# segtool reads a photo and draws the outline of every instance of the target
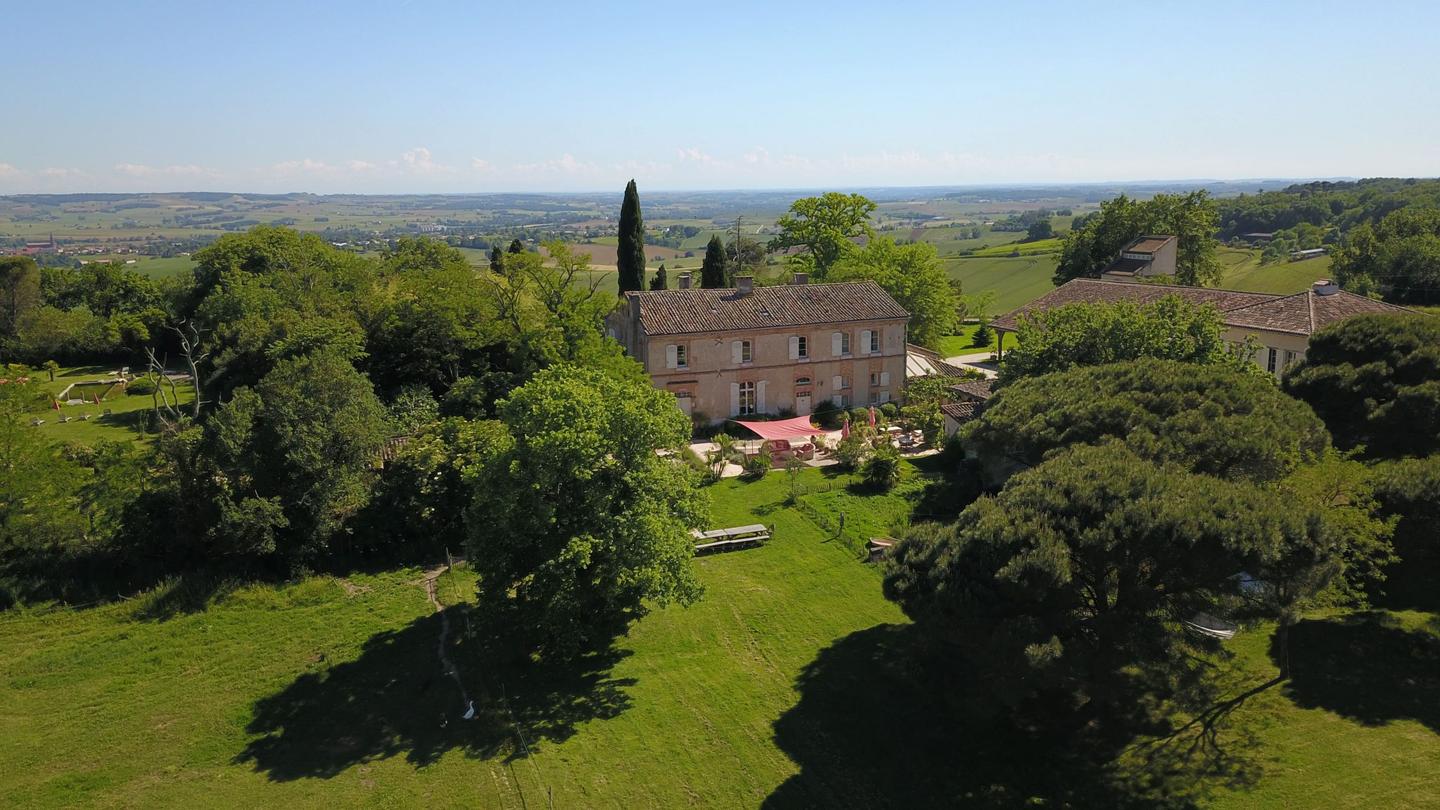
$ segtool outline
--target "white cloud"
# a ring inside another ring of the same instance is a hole
[[[12,164],[0,162],[0,177],[14,175],[21,172],[14,166]]]
[[[513,167],[513,171],[519,174],[551,174],[580,175],[593,175],[599,171],[599,167],[592,163],[578,160],[571,153],[565,153],[560,158],[531,163],[517,164]]]
[[[360,172],[374,170],[377,164],[363,160],[353,159],[347,162],[346,167],[355,172]]]
[[[299,172],[314,173],[329,173],[335,171],[334,167],[322,161],[318,161],[307,157],[300,160],[285,161],[277,164],[273,167],[275,170],[287,173]]]
[[[79,169],[60,167],[48,167],[38,172],[43,177],[60,179],[83,176],[85,173]]]
[[[476,157],[471,159],[471,165],[472,169],[482,172],[488,172],[493,170],[493,166],[488,160]]]
[[[682,162],[693,162],[703,164],[712,164],[716,162],[712,156],[695,147],[686,147],[676,149],[678,159]]]
[[[218,174],[213,170],[191,164],[183,165],[151,166],[143,164],[125,163],[119,163],[112,168],[117,173],[132,177],[167,176],[187,176],[191,177],[212,176]]]
[[[451,171],[450,167],[434,161],[430,150],[426,147],[419,146],[405,152],[401,156],[402,167],[413,173],[426,174]]]

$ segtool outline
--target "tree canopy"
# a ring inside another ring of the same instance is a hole
[[[719,235],[715,234],[711,236],[706,248],[700,272],[701,285],[703,288],[718,289],[732,287],[733,283],[723,241]]]
[[[542,370],[499,406],[507,437],[475,464],[475,498],[468,509],[468,557],[479,576],[479,593],[485,615],[503,627],[524,628],[526,648],[564,654],[607,640],[645,612],[646,603],[690,602],[701,593],[689,563],[693,552],[689,530],[704,520],[705,502],[693,470],[678,459],[691,427],[669,393],[656,390],[644,378],[619,378],[595,369],[564,365]],[[668,456],[657,455],[656,448],[672,451]]]
[[[1158,194],[1149,200],[1134,200],[1123,194],[1101,203],[1100,211],[1076,221],[1065,236],[1060,260],[1054,275],[1056,285],[1075,278],[1097,277],[1133,239],[1145,234],[1164,234],[1178,236],[1178,244],[1175,279],[1177,283],[1193,286],[1216,285],[1222,274],[1216,255],[1217,211],[1206,191],[1200,190],[1181,195]]]
[[[1285,390],[1309,404],[1326,423],[1340,448],[1364,447],[1369,455],[1379,457],[1424,455],[1440,451],[1440,320],[1422,315],[1369,314],[1350,318],[1313,334],[1304,361],[1290,368],[1283,381]]]
[[[1017,346],[1006,353],[1001,364],[1002,384],[1024,377],[1066,370],[1077,366],[1101,365],[1146,357],[1242,368],[1253,367],[1230,348],[1221,335],[1224,327],[1218,311],[1213,306],[1192,304],[1176,296],[1167,296],[1155,302],[1076,303],[1024,315],[1019,322]]]
[[[997,496],[976,501],[951,525],[917,527],[900,543],[884,580],[885,593],[913,619],[924,635],[991,686],[991,694],[975,700],[998,699],[1001,708],[1035,704],[1113,722],[1133,713],[1142,695],[1164,694],[1214,641],[1186,633],[1182,622],[1201,612],[1215,612],[1240,595],[1240,571],[1261,575],[1304,559],[1307,570],[1333,566],[1333,544],[1321,527],[1272,491],[1192,473],[1178,465],[1157,464],[1118,444],[1070,449],[1015,477]]]
[[[899,245],[889,238],[870,239],[865,247],[848,252],[836,262],[828,277],[830,281],[869,279],[876,282],[910,313],[907,339],[911,342],[934,348],[942,338],[954,332],[956,325],[957,298],[933,245],[923,242]]]
[[[617,261],[619,291],[624,292],[644,289],[646,261],[644,249],[644,225],[636,183],[632,178],[626,186],[619,218],[619,227]]]
[[[1332,267],[1337,280],[1346,289],[1360,293],[1378,292],[1393,300],[1410,303],[1440,303],[1440,209],[1403,208],[1387,215],[1376,224],[1362,223],[1350,231],[1343,245],[1336,251]]]
[[[964,428],[963,437],[986,462],[999,469],[1039,465],[1051,452],[1073,445],[1122,442],[1143,458],[1178,464],[1194,471],[1232,479],[1269,482],[1283,477],[1302,464],[1318,460],[1330,443],[1324,426],[1307,405],[1284,394],[1266,377],[1221,366],[1209,366],[1155,359],[1141,359],[1132,362],[1082,368],[1018,380],[1000,389],[979,417]]]
[[[770,241],[768,250],[777,251],[797,247],[805,248],[804,252],[791,258],[813,274],[816,280],[824,280],[829,270],[848,250],[853,249],[856,238],[873,236],[870,218],[877,204],[862,195],[828,192],[820,196],[801,198],[792,203],[788,212],[776,221],[781,232]]]

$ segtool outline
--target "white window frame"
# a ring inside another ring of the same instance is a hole
[[[877,354],[881,352],[880,330],[869,330],[869,336],[870,342],[867,353],[873,354]]]
[[[808,348],[808,336],[804,335],[797,335],[797,359],[809,359]]]
[[[741,340],[741,364],[749,364],[753,362],[753,345],[751,340]]]
[[[1273,374],[1277,372],[1278,358],[1278,349],[1272,347],[1267,350],[1266,372]]]
[[[757,414],[758,388],[756,382],[752,381],[739,382],[739,401],[737,414],[743,416]]]

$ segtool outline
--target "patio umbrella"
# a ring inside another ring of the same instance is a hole
[[[871,405],[868,411],[869,426],[874,428],[877,420],[875,407]]]

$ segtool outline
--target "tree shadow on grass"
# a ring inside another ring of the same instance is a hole
[[[257,701],[247,731],[256,736],[234,760],[250,764],[274,781],[332,777],[355,765],[401,755],[418,768],[434,762],[449,750],[459,750],[474,758],[521,758],[548,743],[568,739],[583,721],[616,717],[631,705],[627,690],[636,681],[609,677],[614,664],[629,653],[612,648],[582,655],[562,665],[495,666],[476,642],[461,640],[448,648],[477,711],[475,719],[464,720],[460,687],[441,670],[435,651],[442,621],[438,614],[422,618],[399,630],[380,633],[367,640],[358,659],[302,675],[279,692]],[[464,628],[464,621],[452,613],[451,633]]]
[[[913,663],[916,640],[912,626],[881,625],[846,636],[822,652],[798,677],[799,701],[774,724],[776,742],[801,769],[766,798],[765,808],[922,807],[1018,807],[1193,808],[1217,785],[1244,786],[1254,780],[1255,769],[1239,745],[1221,755],[1185,744],[1153,746],[1143,754],[1123,754],[1133,739],[1102,741],[1058,733],[1017,729],[1004,718],[972,718],[956,707],[961,701],[927,678]]]
[[[1291,673],[1284,692],[1298,705],[1305,708],[1322,708],[1365,725],[1375,726],[1402,719],[1413,719],[1440,734],[1440,642],[1440,626],[1432,622],[1430,630],[1407,630],[1391,615],[1369,611],[1331,619],[1301,621],[1291,629],[1290,648]],[[1271,658],[1280,654],[1272,642]]]

